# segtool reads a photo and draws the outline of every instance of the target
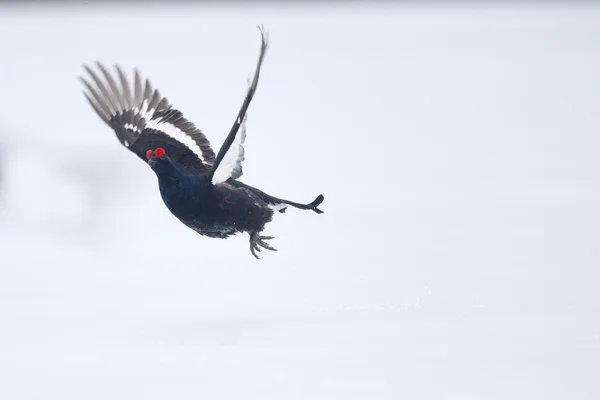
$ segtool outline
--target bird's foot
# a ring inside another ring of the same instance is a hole
[[[255,251],[261,252],[261,247],[273,251],[278,251],[265,242],[267,240],[273,239],[273,237],[267,236],[262,236],[255,232],[251,232],[250,235],[250,248],[251,252],[255,258],[260,259],[257,255]]]

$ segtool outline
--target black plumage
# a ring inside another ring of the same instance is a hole
[[[297,203],[271,196],[238,180],[243,174],[242,163],[245,157],[243,144],[246,136],[246,112],[256,91],[262,64],[268,45],[268,37],[263,28],[259,27],[262,39],[260,54],[256,70],[241,108],[227,137],[216,155],[206,135],[187,119],[153,88],[147,78],[143,84],[138,70],[134,75],[133,93],[122,70],[116,65],[119,84],[101,63],[96,63],[105,81],[89,67],[84,66],[93,84],[81,78],[86,89],[85,96],[100,118],[114,130],[120,142],[151,166],[158,179],[161,196],[168,209],[184,224],[202,235],[213,238],[226,238],[236,233],[247,232],[250,236],[250,250],[257,259],[256,251],[263,249],[276,250],[265,242],[273,237],[261,236],[266,224],[272,220],[275,211],[284,212],[288,206],[323,213],[318,207],[324,199],[321,194],[310,204]]]

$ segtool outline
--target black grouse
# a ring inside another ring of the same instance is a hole
[[[115,65],[120,85],[100,62],[96,63],[106,82],[88,66],[84,66],[94,84],[80,78],[86,88],[85,96],[99,117],[114,130],[119,141],[126,147],[151,166],[157,176],[161,195],[166,207],[184,224],[202,235],[213,238],[225,238],[240,232],[249,232],[251,253],[258,259],[256,252],[262,249],[276,250],[265,242],[274,238],[260,235],[266,224],[271,221],[275,211],[283,213],[288,206],[323,213],[318,207],[324,198],[321,194],[310,204],[301,204],[271,196],[238,180],[242,175],[242,163],[244,159],[245,123],[247,109],[256,91],[261,67],[268,45],[268,34],[259,26],[262,40],[258,64],[239,113],[227,137],[216,156],[205,134],[188,120],[152,87],[148,79],[142,84],[139,72],[135,70],[134,84],[132,89],[120,67]]]

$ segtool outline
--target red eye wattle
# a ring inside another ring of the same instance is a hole
[[[166,153],[164,149],[162,148],[158,148],[155,150],[155,154],[157,158],[159,158]]]
[[[152,154],[152,150],[148,150],[146,153],[146,158],[149,159],[150,159],[150,158]]]

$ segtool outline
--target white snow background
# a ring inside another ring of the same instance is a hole
[[[0,399],[436,399],[600,399],[600,6],[346,6],[336,3],[328,6],[149,7],[132,6],[0,8]],[[247,234],[224,241],[203,238],[178,222],[162,204],[153,172],[120,144],[85,101],[79,80],[84,62],[120,63],[129,73],[136,66],[183,113],[205,131],[217,151],[239,109],[259,52],[259,22],[271,33],[271,45],[249,115],[243,181],[274,195],[304,202],[324,193],[323,215],[291,209],[266,227],[278,252],[262,252],[261,262],[250,256]]]

